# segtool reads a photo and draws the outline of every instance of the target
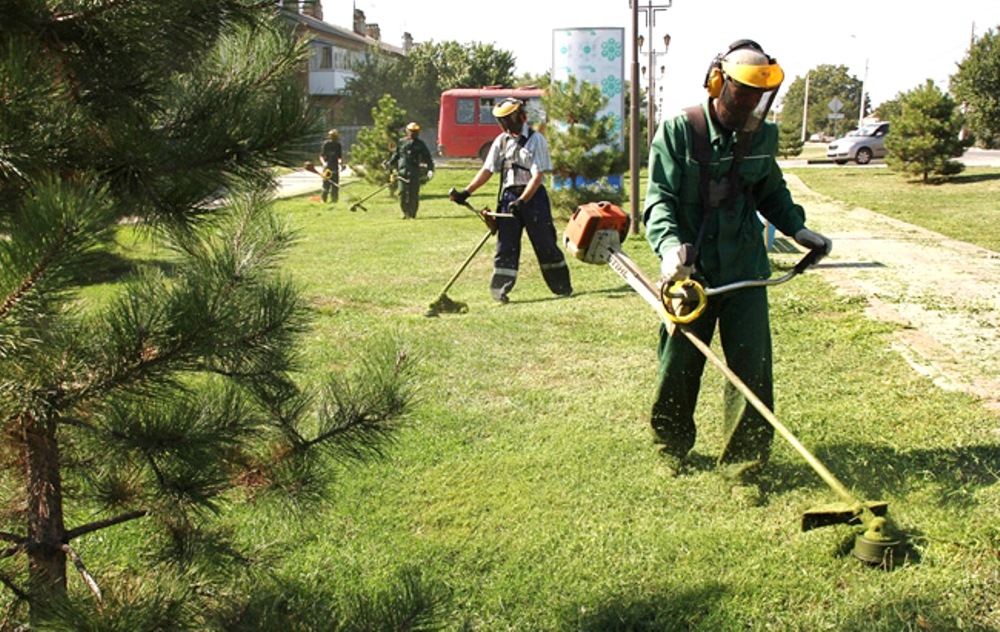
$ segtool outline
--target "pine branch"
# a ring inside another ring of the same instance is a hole
[[[7,314],[34,286],[56,259],[56,255],[60,252],[67,239],[67,232],[64,228],[60,233],[58,237],[29,275],[22,281],[18,288],[0,303],[0,319],[4,318]]]
[[[7,532],[0,531],[0,540],[5,540],[11,542],[21,542],[25,537],[21,536]]]
[[[23,540],[3,551],[0,555],[0,559],[10,557],[27,548],[27,540]]]
[[[86,524],[64,532],[63,541],[68,542],[83,535],[129,521],[147,516],[151,512],[148,510],[136,510],[111,518]]]
[[[102,602],[102,595],[99,587],[93,577],[86,568],[78,554],[68,544],[64,544],[61,548],[70,558],[73,562],[76,569],[79,572],[90,589],[94,594],[98,602]]]
[[[382,412],[381,414],[373,415],[365,413],[359,413],[354,418],[311,439],[304,442],[298,449],[306,450],[315,445],[324,443],[338,437],[346,437],[363,432],[370,432],[375,433],[380,430],[377,425],[394,417],[394,412]]]
[[[135,3],[135,0],[109,0],[106,3],[97,5],[88,10],[77,12],[60,13],[53,16],[53,21],[61,23],[67,23],[73,21],[85,21],[93,18],[119,7]]]
[[[4,584],[7,588],[13,592],[18,599],[24,601],[28,601],[28,595],[14,584],[12,580],[0,572],[0,583]]]

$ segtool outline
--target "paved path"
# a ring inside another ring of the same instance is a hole
[[[280,176],[278,180],[278,189],[276,193],[276,197],[281,198],[286,198],[309,194],[321,191],[322,187],[322,181],[320,177],[313,173],[304,170],[296,171]]]
[[[968,392],[980,397],[989,409],[1000,411],[1000,253],[982,248],[861,208],[852,208],[809,190],[797,176],[785,174],[793,195],[806,209],[809,226],[833,239],[833,252],[817,268],[831,284],[847,294],[866,296],[870,316],[904,325],[895,335],[894,346],[916,370],[928,376],[940,387]]]

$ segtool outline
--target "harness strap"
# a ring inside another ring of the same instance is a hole
[[[522,166],[515,161],[507,158],[507,152],[508,142],[511,136],[505,133],[501,140],[501,154],[503,157],[503,164],[497,197],[497,203],[498,209],[504,191],[507,172],[519,169],[530,172],[530,168]],[[526,135],[523,136],[519,135],[516,142],[519,148],[523,148],[535,131],[529,126]]]
[[[706,116],[702,107],[698,105],[685,108],[684,110],[692,131],[692,155],[699,165],[699,192],[702,203],[703,214],[698,233],[692,249],[686,253],[684,265],[694,265],[701,245],[712,210],[710,200],[710,169],[711,149],[708,132]]]
[[[710,195],[710,162],[712,154],[708,131],[708,121],[702,106],[697,105],[683,109],[692,131],[692,154],[699,166],[699,192],[702,202],[703,214],[697,237],[692,249],[686,252],[684,265],[694,265],[712,213]],[[736,212],[735,204],[740,190],[740,165],[750,149],[752,134],[741,132],[737,136],[733,149],[733,158],[727,177],[729,213],[734,217]],[[745,193],[750,195],[749,188]]]

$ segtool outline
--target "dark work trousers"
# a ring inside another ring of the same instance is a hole
[[[329,168],[331,173],[330,178],[324,178],[322,182],[322,199],[324,202],[328,201],[335,204],[339,198],[339,171],[336,165]]]
[[[572,293],[569,271],[565,258],[557,243],[557,235],[552,218],[550,204],[546,189],[542,186],[538,188],[531,200],[524,204],[514,218],[497,218],[497,243],[490,289],[494,299],[503,301],[515,285],[518,273],[521,245],[522,231],[526,231],[539,263],[543,277],[550,290],[557,295],[568,295]],[[519,197],[522,188],[508,188],[503,193],[499,207],[499,213],[507,213],[508,204]]]
[[[404,216],[408,218],[415,218],[416,216],[419,204],[419,197],[421,184],[419,175],[399,177],[406,178],[410,181],[407,182],[402,179],[398,179],[398,190],[401,208]]]
[[[709,298],[705,311],[688,326],[700,340],[710,343],[717,322],[726,363],[732,370],[769,409],[773,410],[772,349],[766,288],[760,287],[731,291]],[[664,451],[679,457],[684,457],[695,444],[696,430],[694,415],[706,358],[679,330],[669,337],[662,326],[659,350],[659,385],[652,411],[651,424]],[[726,443],[719,458],[719,463],[767,462],[775,429],[746,400],[728,380],[725,385],[723,430]]]

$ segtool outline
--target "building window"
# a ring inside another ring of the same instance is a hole
[[[333,69],[333,51],[331,46],[323,46],[321,49],[321,53],[319,67],[321,69]]]

